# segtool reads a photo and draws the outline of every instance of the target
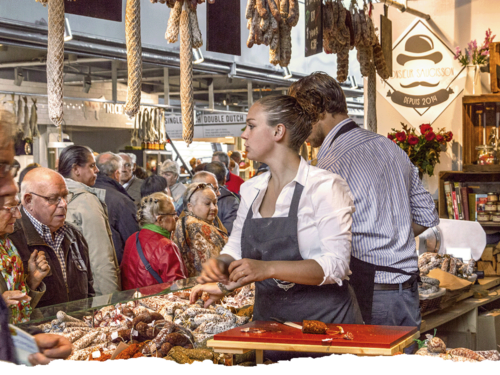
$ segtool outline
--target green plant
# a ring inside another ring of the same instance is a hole
[[[433,177],[435,165],[440,162],[440,154],[443,145],[445,145],[453,139],[453,135],[451,131],[447,132],[444,128],[440,129],[435,133],[430,124],[424,124],[420,125],[420,135],[417,134],[414,127],[401,123],[402,127],[402,132],[393,128],[392,133],[388,133],[388,137],[406,152],[411,162],[419,169],[419,173],[421,177],[425,174]]]

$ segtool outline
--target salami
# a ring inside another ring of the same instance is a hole
[[[142,79],[142,56],[141,35],[140,12],[140,0],[127,0],[125,25],[126,29],[127,62],[128,72],[128,78],[127,97],[125,107],[125,113],[129,118],[133,118],[137,113],[139,111],[141,99]]]

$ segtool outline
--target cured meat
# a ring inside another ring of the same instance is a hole
[[[201,32],[199,28],[198,19],[196,10],[191,10],[189,13],[190,22],[190,26],[192,34],[193,41],[192,42],[192,47],[196,49],[197,48],[199,48],[203,46],[203,41]]]
[[[64,0],[51,0],[48,4],[48,38],[47,61],[47,79],[48,101],[48,110],[50,120],[58,127],[62,125],[63,117],[63,80],[64,58],[64,31],[65,23]],[[18,116],[18,124],[20,124],[20,119]],[[18,113],[20,112],[18,107]]]
[[[182,2],[176,2],[175,6],[171,10],[166,32],[165,37],[168,43],[173,43],[177,42],[179,33],[180,22],[180,18],[182,10]]]
[[[326,324],[320,321],[312,320],[304,320],[303,323],[302,327],[302,331],[303,333],[314,334],[326,334],[328,328]]]
[[[142,78],[142,56],[141,35],[140,12],[140,0],[127,0],[125,24],[126,30],[127,62],[128,75],[127,94],[126,103],[124,109],[125,113],[129,118],[133,118],[139,110],[141,100]]]
[[[192,43],[192,34],[189,25],[189,16],[188,11],[184,10],[181,15],[180,28],[181,41],[180,46],[180,64],[181,88],[180,86],[181,98],[182,124],[183,128],[183,138],[187,145],[192,143],[194,132],[194,97],[192,84],[193,80]]]

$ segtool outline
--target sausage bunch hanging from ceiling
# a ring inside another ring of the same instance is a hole
[[[298,0],[248,0],[246,9],[247,27],[249,30],[249,36],[247,42],[247,47],[250,48],[255,44],[259,45],[263,44],[270,47],[270,63],[274,65],[279,65],[286,68],[290,62],[292,50],[291,29],[297,25],[299,18],[299,7]]]
[[[48,4],[48,36],[47,59],[47,82],[48,104],[49,117],[55,126],[61,126],[63,121],[63,98],[64,54],[64,37],[65,19],[64,0],[36,0],[45,6]]]
[[[371,64],[374,64],[378,74],[382,79],[387,79],[390,75],[385,61],[380,43],[376,34],[374,24],[367,11],[366,3],[362,9],[358,9],[355,1],[352,2],[350,9],[346,9],[341,0],[327,0],[323,8],[323,47],[326,54],[337,54],[337,81],[342,82],[346,81],[349,69],[349,51],[356,47],[357,51],[357,58],[360,64],[361,76],[368,77]]]
[[[171,9],[166,32],[165,37],[168,43],[176,43],[180,36],[180,79],[181,105],[183,132],[183,139],[188,145],[192,143],[194,132],[194,104],[193,81],[193,71],[192,48],[200,48],[203,44],[202,34],[199,28],[197,14],[197,5],[205,2],[205,0],[151,0],[151,2],[165,4]]]

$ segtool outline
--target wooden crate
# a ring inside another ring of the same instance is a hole
[[[500,94],[486,94],[488,95],[468,96],[462,97],[463,109],[463,121],[462,125],[463,129],[463,170],[466,172],[500,172],[500,164],[492,165],[477,165],[477,155],[476,146],[483,145],[483,119],[482,114],[486,109],[486,120],[487,140],[493,128],[495,130],[497,112],[500,112]]]
[[[500,93],[500,43],[491,43],[489,48],[490,54],[490,67],[491,89],[491,93]]]

